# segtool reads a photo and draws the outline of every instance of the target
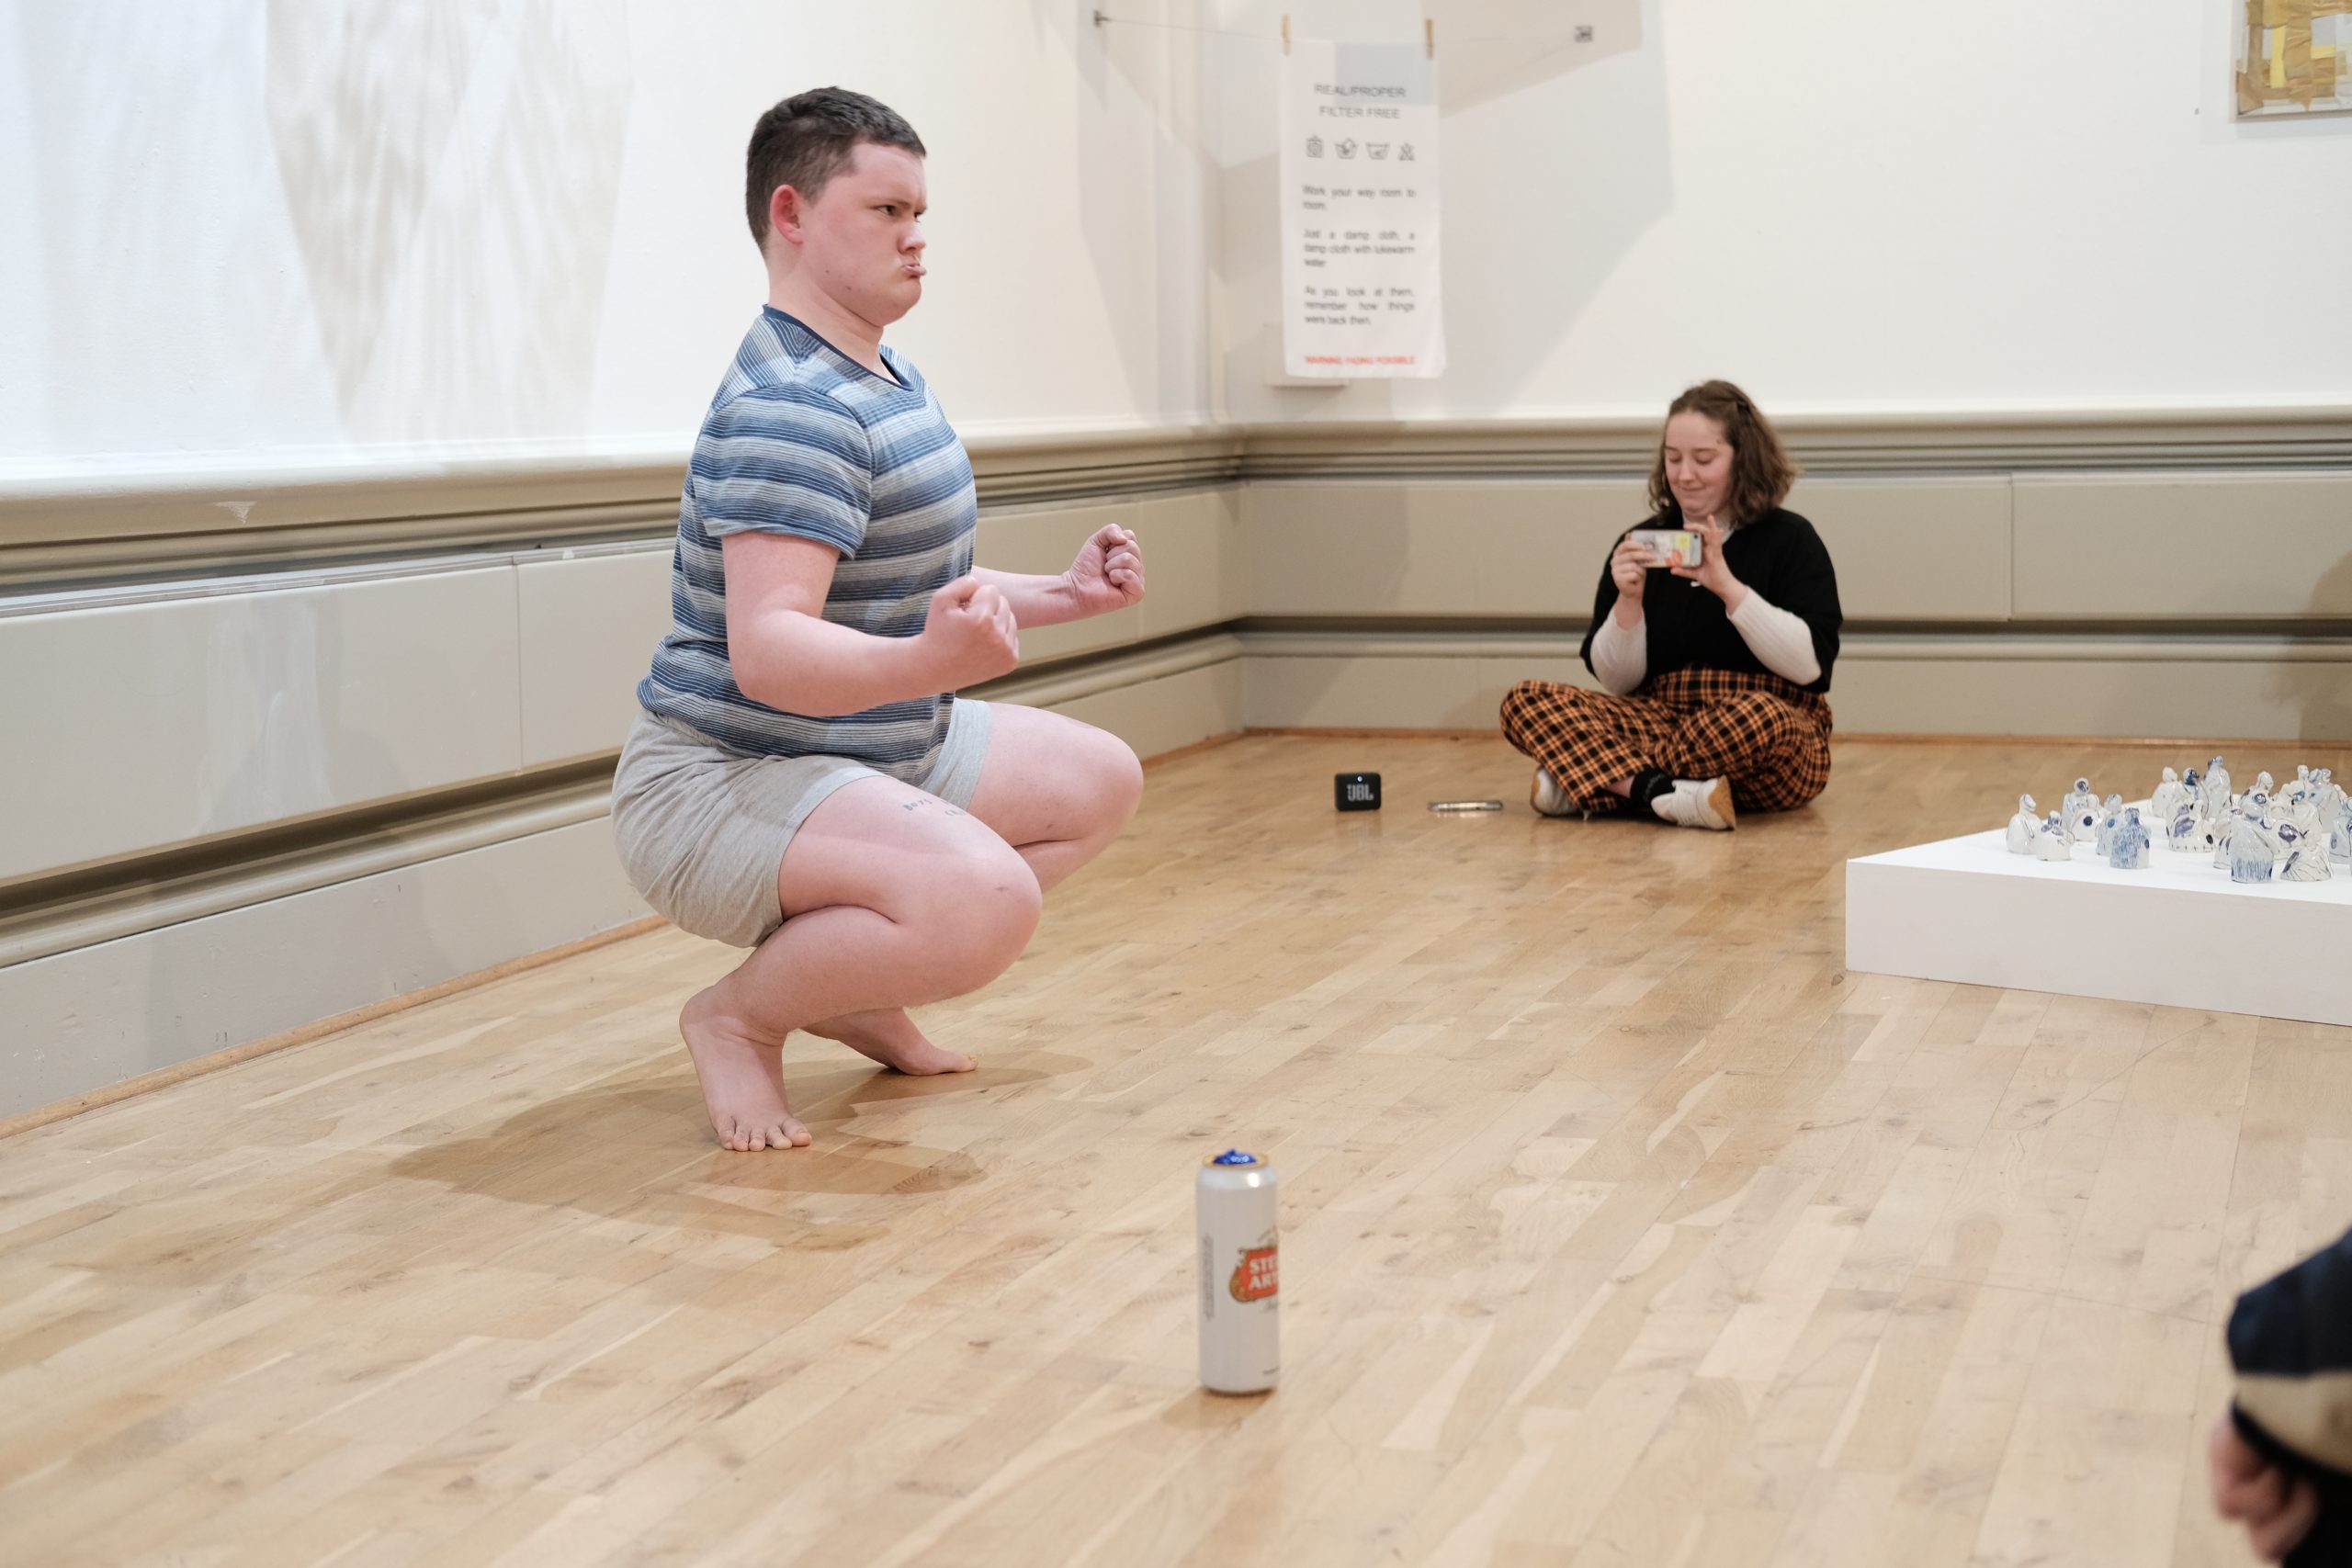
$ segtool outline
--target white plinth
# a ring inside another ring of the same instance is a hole
[[[2352,878],[2339,862],[2326,882],[2235,885],[2204,855],[2177,854],[2157,841],[2145,872],[2115,871],[2079,844],[2066,863],[2009,854],[1997,829],[1847,862],[1847,964],[1849,970],[2352,1025]]]

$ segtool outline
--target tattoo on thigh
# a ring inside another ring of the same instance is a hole
[[[943,804],[927,795],[920,795],[902,803],[902,810],[912,812],[925,808],[934,804]],[[958,818],[967,815],[963,810],[951,805],[944,805],[946,815]]]

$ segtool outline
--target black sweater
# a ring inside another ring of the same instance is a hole
[[[1773,606],[1798,615],[1810,628],[1821,675],[1804,689],[1826,694],[1838,649],[1842,618],[1834,570],[1827,550],[1811,524],[1800,515],[1778,507],[1729,534],[1723,553],[1733,575]],[[1720,598],[1694,581],[1676,578],[1664,567],[1648,571],[1642,600],[1646,631],[1646,677],[1693,668],[1770,673],[1731,622]],[[1596,595],[1594,614],[1580,650],[1589,670],[1593,636],[1616,603],[1619,592],[1604,561]],[[1677,530],[1685,526],[1678,511],[1670,510],[1636,526]]]
[[[2239,1297],[2227,1325],[2227,1348],[2240,1379],[2233,1412],[2236,1427],[2253,1448],[2293,1474],[2312,1479],[2321,1496],[2321,1514],[2310,1535],[2285,1559],[2289,1568],[2352,1563],[2352,1232],[2335,1244]]]

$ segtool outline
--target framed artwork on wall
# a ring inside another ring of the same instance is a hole
[[[2235,104],[2239,118],[2270,118],[2352,111],[2352,0],[2228,0],[2240,10],[2235,55]]]

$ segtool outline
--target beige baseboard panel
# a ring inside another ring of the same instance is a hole
[[[599,818],[0,968],[0,1115],[1,1119],[639,919],[649,912],[618,870],[607,821]]]
[[[1570,640],[1531,637],[1394,637],[1281,633],[1245,635],[1244,716],[1250,728],[1495,728],[1503,694],[1518,681],[1535,678],[1593,686]]]
[[[1057,711],[1115,734],[1146,759],[1243,728],[1242,643],[1229,633],[1214,632],[1137,651],[1098,656],[991,683],[970,694],[988,700],[1015,703]]]
[[[2158,637],[1855,636],[1849,638],[1838,664],[1831,701],[1841,728],[1872,733],[2088,736],[2211,735],[2255,739],[2341,740],[2352,738],[2352,639],[2169,638]],[[1593,684],[1577,656],[1577,636],[1309,632],[1245,632],[1244,715],[1248,728],[1490,728],[1510,684],[1529,678]]]
[[[1146,760],[1240,731],[1243,682],[1241,660],[1235,658],[1220,663],[1153,679],[1111,692],[1099,693],[1053,705],[1056,711],[1120,736],[1141,759]]]
[[[2250,472],[2200,470],[2041,474],[1806,475],[1788,503],[1813,521],[1835,559],[1843,610],[1852,622],[1882,625],[2103,624],[2156,628],[2293,622],[2321,631],[2352,615],[2352,468]],[[1589,477],[1255,480],[1238,492],[1250,615],[1264,616],[1580,617],[1588,612],[1612,541],[1647,512],[1639,479]],[[2245,549],[2246,529],[2259,525],[2265,548]]]
[[[2352,639],[2174,638],[2157,637],[1902,637],[1856,638],[1839,660],[1832,699],[1840,726],[1856,731],[2039,736],[2207,736],[2324,741],[2352,740]]]

